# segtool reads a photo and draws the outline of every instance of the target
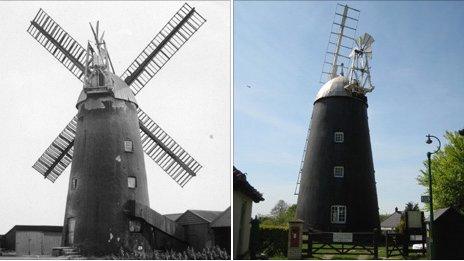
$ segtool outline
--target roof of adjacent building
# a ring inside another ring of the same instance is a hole
[[[176,213],[172,214],[165,214],[164,216],[173,221],[175,221],[184,213]]]
[[[211,227],[230,227],[231,225],[231,207],[229,207],[224,211],[211,223]]]
[[[199,210],[187,210],[193,213],[203,219],[209,222],[211,222],[217,218],[223,211],[217,211]]]
[[[14,227],[7,232],[7,234],[13,231],[33,231],[52,232],[57,232],[61,233],[63,229],[63,227],[62,226],[58,226],[38,225],[15,225]]]
[[[400,211],[395,211],[395,212],[382,222],[381,223],[381,228],[395,228],[399,225],[401,218],[402,212]]]
[[[209,224],[215,219],[222,213],[222,211],[218,211],[198,210],[187,210],[187,211],[177,218],[175,222],[182,225],[204,224]]]
[[[457,210],[452,207],[446,207],[448,208],[443,208],[434,210],[434,221],[435,221],[441,217],[446,213],[449,211],[455,211],[459,213]],[[430,216],[428,216],[425,221],[428,222],[429,222],[430,218]]]
[[[446,212],[451,208],[449,207],[445,208],[437,209],[434,213],[434,220],[438,219],[439,218]]]
[[[234,166],[233,171],[233,189],[241,192],[252,199],[255,203],[257,203],[261,201],[265,201],[261,193],[250,184],[247,180],[246,175],[239,170]]]

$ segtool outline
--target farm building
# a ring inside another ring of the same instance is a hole
[[[464,250],[463,246],[464,238],[464,215],[454,208],[452,207],[439,209],[434,211],[434,220],[433,229],[435,249],[435,255],[436,259],[464,259]]]
[[[231,231],[231,208],[229,207],[219,216],[211,223],[211,227],[213,231],[216,245],[217,245],[222,248],[227,249],[230,254],[230,247],[231,243],[230,239]]]
[[[5,249],[5,235],[0,235],[0,252],[4,247]]]
[[[233,174],[233,195],[234,221],[233,242],[234,240],[233,249],[233,259],[250,259],[250,236],[252,205],[253,202],[257,203],[264,200],[263,195],[248,182],[244,173],[234,167]]]
[[[188,210],[184,213],[170,214],[164,215],[169,219],[184,227],[186,241],[188,245],[193,247],[198,250],[200,250],[217,245],[225,249],[230,253],[230,228],[231,224],[230,219],[230,207],[223,211],[193,210]]]
[[[61,245],[62,233],[62,226],[39,226],[17,225],[5,234],[2,249],[11,250],[15,251],[17,256],[26,255],[51,255],[52,249],[53,247],[57,247]]]

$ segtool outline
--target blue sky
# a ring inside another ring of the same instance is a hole
[[[358,34],[367,32],[374,37],[372,68],[371,72],[373,84],[377,87],[369,96],[369,121],[380,213],[392,212],[395,206],[402,208],[407,201],[420,202],[420,195],[426,191],[417,184],[416,178],[431,145],[425,144],[425,135],[430,132],[444,140],[443,135],[446,130],[456,130],[464,128],[463,116],[464,106],[464,2],[417,2],[348,2],[351,7],[361,10]],[[319,81],[325,52],[337,2],[299,2],[259,1],[253,2],[235,1],[234,8],[234,165],[247,173],[249,182],[263,193],[266,201],[254,205],[253,214],[268,214],[279,198],[293,204],[297,200],[293,194],[298,173],[314,98],[320,86]]]

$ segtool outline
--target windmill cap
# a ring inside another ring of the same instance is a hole
[[[106,77],[110,77],[112,79],[113,85],[113,90],[114,98],[116,99],[125,100],[133,103],[138,107],[135,97],[133,93],[126,83],[117,76],[111,73],[108,73]],[[80,94],[77,102],[76,107],[78,107],[80,103],[84,102],[87,98],[87,95],[83,89]]]
[[[349,84],[349,79],[343,76],[338,76],[330,80],[321,87],[316,96],[316,97],[315,101],[320,100],[319,99],[327,97],[340,96],[346,96],[351,97],[350,93],[344,88],[345,86]]]

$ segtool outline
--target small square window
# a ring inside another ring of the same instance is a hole
[[[340,178],[344,177],[344,167],[342,166],[335,166],[334,169],[334,177],[336,177]]]
[[[72,181],[72,189],[77,189],[77,182],[78,182],[77,178],[73,178]]]
[[[331,223],[342,224],[346,223],[346,206],[342,205],[333,205],[335,206],[331,206]]]
[[[128,178],[128,188],[134,189],[137,186],[136,177],[130,176]]]
[[[334,135],[334,139],[335,143],[343,143],[344,141],[344,133],[342,132],[335,132]]]
[[[132,141],[128,140],[125,140],[124,143],[124,148],[125,152],[133,152],[133,145]]]

